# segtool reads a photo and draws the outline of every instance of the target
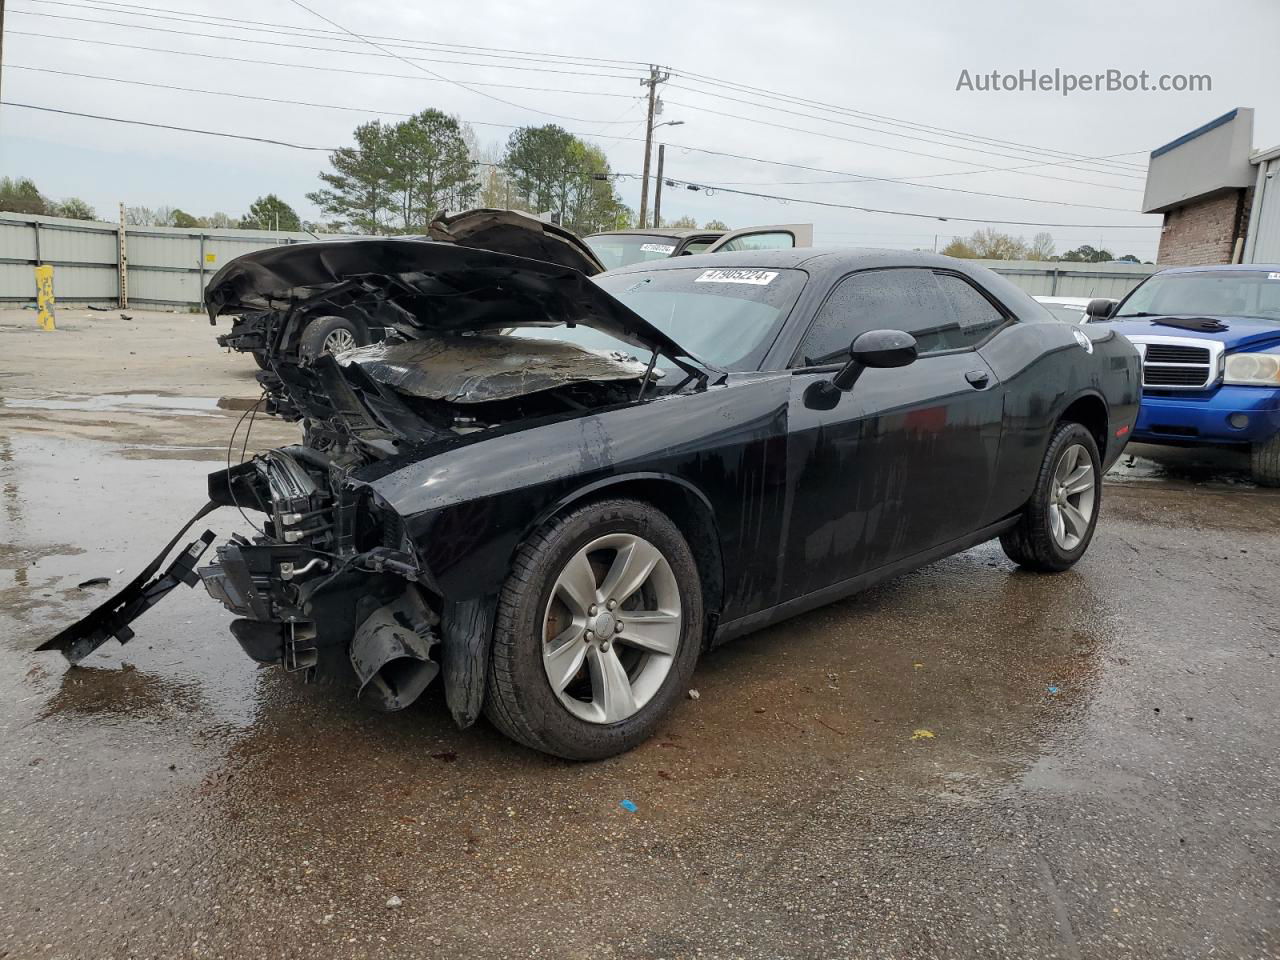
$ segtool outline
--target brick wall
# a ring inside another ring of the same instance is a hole
[[[1222,264],[1231,263],[1236,238],[1243,238],[1246,230],[1252,190],[1233,190],[1217,197],[1195,201],[1166,212],[1156,263],[1163,266]]]

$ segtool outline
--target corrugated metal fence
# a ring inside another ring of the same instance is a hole
[[[43,263],[55,267],[54,286],[58,302],[114,305],[120,301],[122,281],[127,281],[127,301],[134,307],[186,310],[198,309],[206,280],[225,262],[250,251],[314,239],[311,234],[247,230],[128,227],[124,230],[125,270],[120,268],[121,232],[117,224],[0,212],[0,303],[29,303],[35,300],[34,266]],[[1157,268],[1147,265],[1109,263],[1099,264],[1034,261],[976,261],[1006,276],[1032,295],[1120,297]]]
[[[0,212],[0,303],[26,303],[35,300],[34,266],[41,263],[53,265],[55,294],[60,303],[119,304],[122,282],[127,282],[127,302],[134,307],[185,310],[198,309],[207,279],[223,264],[245,253],[274,246],[315,239],[306,233],[194,228],[126,227],[124,232],[125,270],[120,269],[121,231],[116,224]]]

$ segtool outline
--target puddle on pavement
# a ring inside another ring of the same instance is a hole
[[[20,409],[63,411],[152,413],[181,416],[221,416],[220,411],[242,411],[250,409],[258,402],[256,398],[226,397],[213,398],[139,393],[128,394],[66,395],[35,397],[8,397],[0,399],[0,405]]]
[[[1179,481],[1205,487],[1256,489],[1251,477],[1248,454],[1240,451],[1203,448],[1179,448],[1140,444],[1131,444],[1106,476],[1107,481],[1115,483],[1161,481]]]

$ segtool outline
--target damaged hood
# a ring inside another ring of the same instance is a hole
[[[244,255],[226,264],[210,281],[204,298],[211,322],[219,315],[381,301],[394,307],[401,320],[396,325],[436,336],[502,328],[582,323],[631,345],[664,353],[672,359],[694,358],[671,338],[588,279],[580,269],[538,259],[424,239],[394,238],[360,238],[280,246]]]
[[[571,267],[591,277],[607,269],[591,249],[575,233],[560,226],[542,221],[531,215],[510,210],[480,208],[449,216],[438,214],[428,228],[429,239],[477,249],[482,249]]]

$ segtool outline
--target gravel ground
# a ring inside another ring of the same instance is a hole
[[[78,669],[31,648],[103,597],[76,584],[92,576],[129,577],[204,500],[204,477],[257,392],[250,359],[217,352],[203,317],[64,311],[57,334],[39,334],[29,311],[0,315],[0,958],[207,957],[953,958],[1263,957],[1280,955],[1280,768],[1276,748],[1280,494],[1253,488],[1230,460],[1139,458],[1107,480],[1100,530],[1086,559],[1069,573],[1049,578],[1018,572],[991,543],[717,650],[698,666],[698,700],[685,700],[650,744],[602,764],[567,764],[513,746],[485,725],[456,731],[436,689],[403,714],[376,715],[337,691],[251,664],[225,632],[229,616],[199,591],[182,590],[145,616],[127,647],[110,642]],[[249,450],[294,439],[294,427],[258,422]]]

